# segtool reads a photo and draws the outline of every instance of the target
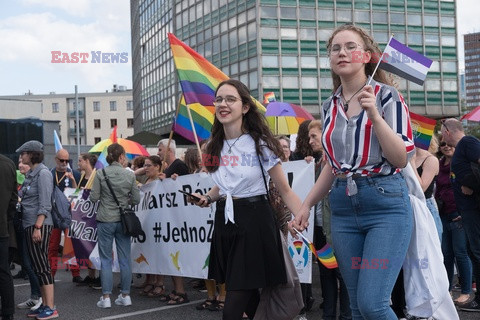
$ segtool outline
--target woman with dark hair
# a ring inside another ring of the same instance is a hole
[[[44,158],[44,145],[38,141],[32,140],[23,144],[16,152],[20,153],[20,157],[23,164],[30,166],[30,170],[26,174],[25,180],[19,193],[21,197],[18,210],[22,212],[22,223],[24,230],[24,235],[27,248],[32,266],[38,278],[43,304],[37,309],[29,313],[27,317],[33,317],[37,319],[49,319],[58,317],[58,313],[55,308],[54,299],[54,281],[51,271],[51,267],[48,258],[48,247],[53,226],[51,214],[51,199],[53,190],[52,175],[49,169],[42,163]]]
[[[353,319],[398,319],[389,305],[389,298],[405,257],[412,233],[413,219],[406,181],[400,172],[406,165],[415,150],[408,109],[403,98],[391,84],[385,73],[380,69],[373,75],[376,64],[382,53],[373,38],[362,29],[351,24],[346,24],[335,29],[327,44],[334,87],[332,96],[323,103],[321,111],[323,126],[322,145],[328,160],[313,188],[307,196],[297,217],[297,223],[306,226],[311,207],[328,194],[331,208],[331,229],[333,245],[341,273],[348,290]]]
[[[107,184],[106,177],[108,177],[114,193],[119,202],[121,207],[138,204],[140,200],[140,195],[135,178],[134,173],[123,168],[122,164],[126,159],[125,151],[123,147],[117,143],[108,146],[106,159],[109,165],[96,173],[92,189],[90,195],[90,201],[95,202],[102,199],[98,208],[96,218],[97,222],[98,242],[98,246],[101,263],[101,269],[100,273],[101,277],[102,291],[103,295],[97,303],[97,306],[101,308],[111,308],[111,303],[110,296],[112,292],[113,283],[112,270],[112,252],[113,240],[115,240],[121,276],[121,292],[115,302],[118,305],[128,306],[132,304],[130,296],[130,289],[132,277],[131,266],[131,241],[130,237],[124,234],[122,226],[119,208]]]
[[[299,125],[299,129],[297,135],[295,144],[295,149],[290,158],[291,161],[300,160],[306,160],[311,161],[314,157],[317,162],[318,160],[318,154],[314,152],[312,148],[309,143],[309,131],[308,127],[312,120],[305,120]],[[310,159],[306,159],[307,157],[311,157]]]
[[[82,173],[80,180],[78,184],[78,188],[85,188],[89,179],[90,179],[92,173],[96,163],[98,159],[98,156],[94,154],[88,153],[83,153],[79,156],[78,163],[78,167],[79,169]]]
[[[217,200],[214,232],[211,246],[208,278],[226,284],[227,293],[222,319],[241,319],[244,311],[252,320],[259,302],[259,289],[287,282],[280,235],[274,220],[274,215],[266,196],[266,188],[263,175],[271,177],[288,208],[295,214],[301,206],[300,199],[290,188],[279,163],[283,152],[278,141],[272,134],[267,125],[265,118],[261,115],[246,86],[238,80],[229,79],[220,83],[215,93],[215,117],[210,141],[207,145],[204,161],[207,170],[211,175],[216,185],[204,195],[195,194],[201,198],[196,204],[202,207],[208,206]]]
[[[440,137],[441,142],[438,149],[442,156],[439,161],[439,171],[436,183],[435,197],[439,206],[439,211],[443,226],[442,242],[441,242],[444,259],[444,263],[449,280],[449,291],[452,291],[452,287],[454,275],[454,262],[456,260],[461,289],[461,295],[453,302],[461,306],[469,301],[472,288],[472,263],[468,255],[467,244],[467,238],[463,224],[462,217],[459,213],[455,202],[454,193],[450,176],[451,172],[450,167],[452,158],[455,151],[455,147],[450,146]]]

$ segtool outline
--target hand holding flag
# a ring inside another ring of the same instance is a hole
[[[305,244],[312,252],[315,256],[325,267],[329,269],[333,269],[338,267],[338,264],[334,255],[333,250],[328,243],[323,247],[319,250],[316,250],[316,249],[311,241],[310,241],[300,232],[297,229],[293,228],[302,239]]]

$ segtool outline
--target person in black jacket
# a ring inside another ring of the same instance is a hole
[[[8,256],[9,248],[9,237],[15,235],[9,235],[8,230],[9,224],[13,223],[13,218],[15,211],[15,206],[17,198],[16,191],[16,175],[15,164],[11,160],[0,154],[0,181],[3,181],[0,184],[0,295],[2,303],[2,319],[13,319],[14,309],[14,289],[12,276],[10,272],[10,268]]]

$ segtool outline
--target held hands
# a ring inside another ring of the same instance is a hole
[[[371,85],[366,85],[363,89],[358,96],[358,100],[361,107],[367,113],[367,117],[373,122],[379,119],[380,118],[380,114],[378,112],[376,104],[376,99],[373,88]]]
[[[303,205],[302,205],[299,212],[296,214],[294,220],[292,220],[289,224],[289,229],[294,237],[297,238],[296,235],[295,231],[292,232],[292,227],[296,229],[301,232],[307,228],[309,224],[308,219],[310,214],[310,210]]]

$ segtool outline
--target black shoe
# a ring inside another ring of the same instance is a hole
[[[90,285],[90,287],[97,290],[101,290],[102,288],[101,281],[100,277],[96,278],[95,278]]]
[[[28,275],[22,270],[20,270],[17,274],[13,276],[13,279],[24,279],[28,280]]]
[[[14,270],[16,266],[15,265],[13,262],[11,263],[10,264],[10,270]]]
[[[315,299],[311,296],[306,299],[307,300],[305,304],[305,311],[310,311],[312,309]]]
[[[88,276],[86,276],[83,280],[77,283],[77,286],[88,286],[95,280]]]
[[[480,312],[480,303],[474,299],[474,300],[471,301],[467,303],[462,305],[463,306],[459,306],[459,309],[463,311]]]
[[[72,282],[77,283],[81,283],[83,280],[81,276],[76,276],[72,278]]]

